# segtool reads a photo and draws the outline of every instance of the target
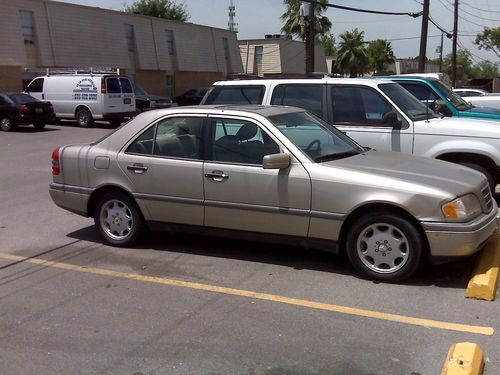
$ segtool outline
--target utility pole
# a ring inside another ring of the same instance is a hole
[[[454,5],[454,23],[453,36],[452,59],[452,87],[456,89],[457,73],[457,44],[458,22],[458,7],[459,3],[458,0],[455,0]]]
[[[425,72],[426,55],[427,39],[428,32],[429,12],[430,0],[424,0],[423,9],[423,13],[421,33],[420,48],[419,59],[418,72]]]
[[[444,35],[445,34],[441,33],[440,54],[439,67],[439,71],[442,72],[443,58],[443,39]]]
[[[309,75],[314,71],[315,63],[314,59],[315,51],[315,18],[314,14],[315,10],[315,3],[304,3],[308,5],[308,17],[307,15],[308,20],[306,38],[306,74]]]

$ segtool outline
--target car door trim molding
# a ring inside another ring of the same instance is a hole
[[[188,204],[197,205],[203,205],[203,199],[191,198],[171,196],[153,194],[141,193],[133,193],[134,198],[139,199],[155,201],[169,202],[174,203]]]
[[[50,183],[49,189],[53,190],[74,193],[86,195],[91,195],[91,194],[94,190],[93,188],[81,187],[82,186],[69,185],[57,183]]]
[[[344,214],[328,212],[312,210],[311,213],[311,218],[327,219],[332,220],[343,221],[346,215]]]
[[[270,206],[253,204],[241,203],[227,202],[223,201],[205,200],[205,206],[210,207],[224,208],[233,209],[253,211],[275,213],[292,215],[297,216],[310,216],[310,211],[307,209],[303,209],[283,207]]]

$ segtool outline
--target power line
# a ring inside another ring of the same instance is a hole
[[[406,15],[415,18],[419,17],[424,13],[422,12],[390,12],[384,11],[372,10],[357,8],[350,7],[327,3],[322,3],[315,0],[302,0],[302,1],[318,5],[339,9],[358,12],[375,14],[388,15],[394,15],[401,16]]]
[[[500,11],[496,11],[488,9],[484,9],[476,7],[471,5],[466,2],[462,1],[461,3],[473,9],[484,12],[491,13],[500,13]]]
[[[482,17],[474,14],[467,11],[462,8],[461,11],[462,12],[474,17],[484,20],[491,21],[500,22],[500,19],[494,19]]]

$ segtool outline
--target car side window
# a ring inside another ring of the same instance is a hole
[[[211,91],[204,104],[210,105],[211,104],[262,104],[265,88],[266,87],[260,85],[256,86],[245,85],[239,86],[215,86]]]
[[[201,159],[200,147],[202,130],[205,117],[174,117],[162,120],[158,123],[156,133],[153,152],[155,156],[170,157],[193,159]]]
[[[33,93],[43,92],[43,88],[44,80],[43,78],[37,78],[39,79],[35,79],[27,88],[27,92],[35,92]]]
[[[299,107],[307,110],[315,114],[320,117],[324,118],[323,107],[323,90],[324,84],[312,85],[283,84],[277,86],[274,90],[272,95],[271,104],[278,105],[285,105]]]
[[[366,126],[386,126],[384,116],[389,112],[393,111],[393,107],[377,92],[371,89],[365,87],[345,86],[332,86],[331,91],[334,124],[344,124]]]
[[[212,153],[212,160],[222,162],[236,163],[258,165],[262,165],[263,156],[280,153],[280,148],[274,140],[256,124],[250,121],[221,118],[214,118],[212,121],[212,135],[211,139]]]
[[[138,137],[134,141],[127,149],[125,153],[129,153],[145,155],[153,155],[153,147],[156,129],[156,125],[149,128]]]

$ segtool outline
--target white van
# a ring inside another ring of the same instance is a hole
[[[136,111],[135,96],[132,85],[128,77],[115,74],[62,74],[56,75],[39,76],[31,81],[25,91],[37,99],[51,101],[57,119],[76,119],[77,124],[82,127],[88,127],[92,125],[94,120],[103,120],[108,121],[113,125],[119,125],[126,117],[133,117]]]

